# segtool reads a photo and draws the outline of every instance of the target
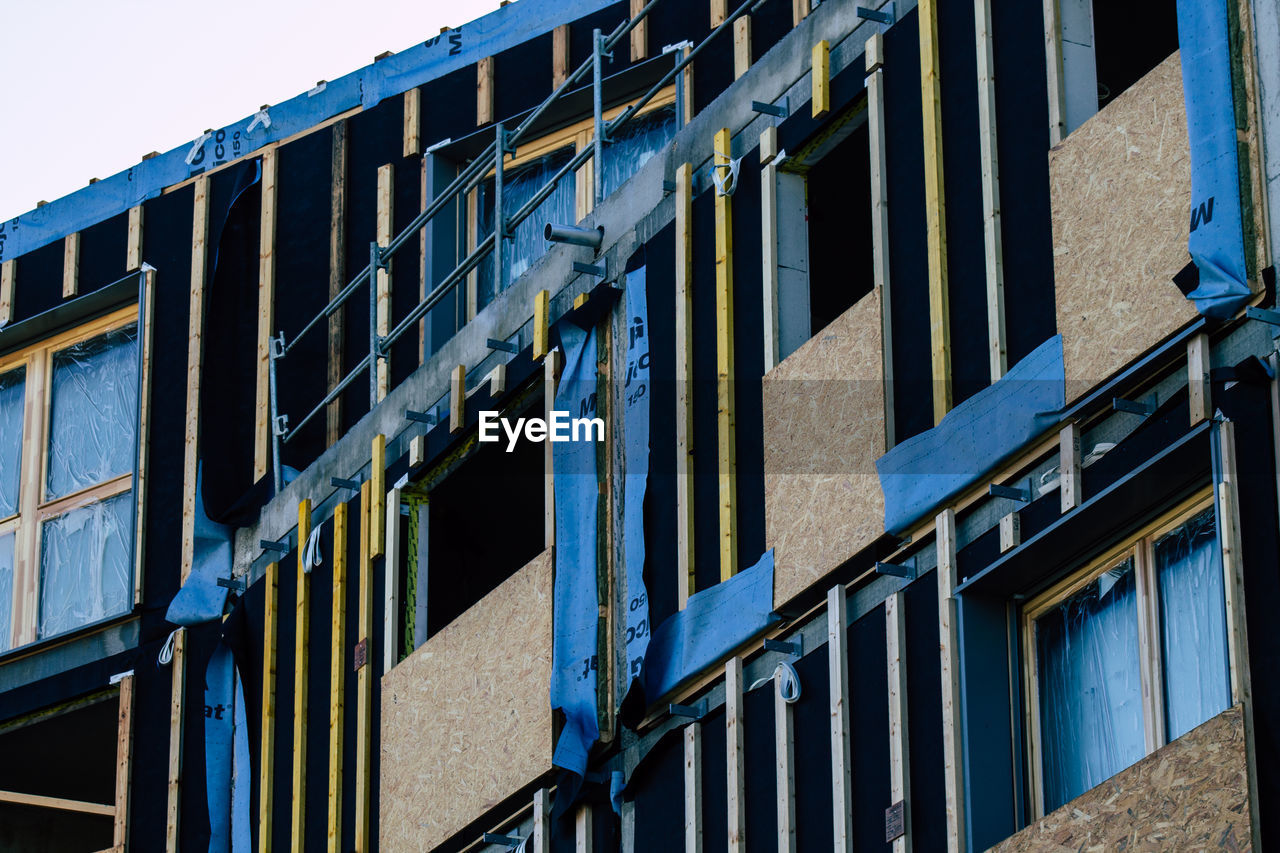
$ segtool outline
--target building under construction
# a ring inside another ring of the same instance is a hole
[[[579,853],[858,851],[1263,850],[1280,848],[1280,650],[1280,320],[1272,267],[1280,235],[1280,7],[1268,0],[628,0],[521,0],[316,87],[0,225],[0,851],[389,851]]]

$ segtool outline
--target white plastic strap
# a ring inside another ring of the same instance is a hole
[[[176,637],[180,629],[174,629],[168,636],[161,649],[158,656],[158,662],[160,666],[167,666],[172,662],[175,646]]]
[[[250,135],[260,123],[264,129],[269,129],[271,125],[271,119],[267,109],[263,108],[256,113],[246,129],[246,135]]]
[[[778,663],[773,674],[767,677],[759,679],[750,685],[748,692],[768,684],[776,678],[780,678],[782,697],[787,704],[794,704],[801,697],[801,687],[797,672],[790,662],[783,661]]]
[[[320,538],[321,528],[318,524],[311,532],[305,544],[303,552],[303,568],[305,573],[309,573],[313,567],[319,567],[322,563],[322,556],[320,548]]]
[[[205,132],[194,141],[191,149],[185,158],[186,165],[190,166],[201,151],[205,142],[209,140],[212,136],[212,132]]]
[[[742,158],[733,159],[720,152],[716,153],[729,159],[728,163],[715,165],[712,170],[711,175],[718,196],[731,196],[736,188],[737,178]]]

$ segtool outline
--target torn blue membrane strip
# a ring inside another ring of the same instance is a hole
[[[885,502],[885,530],[899,536],[950,499],[977,482],[983,474],[1057,423],[1065,403],[1065,377],[1061,336],[1053,336],[1021,360],[1005,376],[952,409],[937,426],[894,447],[876,462]]]
[[[0,223],[0,262],[18,257],[159,196],[165,188],[303,132],[336,115],[357,108],[371,108],[384,99],[443,76],[611,5],[607,0],[562,0],[554,4],[509,4],[459,28],[447,32],[234,123],[205,133],[191,142],[141,162],[132,167],[26,213]]]

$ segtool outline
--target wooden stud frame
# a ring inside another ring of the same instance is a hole
[[[536,294],[534,302],[532,356],[535,360],[544,358],[549,350],[550,330],[550,297],[549,290],[543,289]]]
[[[270,380],[270,340],[274,326],[275,243],[278,158],[276,149],[269,149],[262,154],[259,270],[255,413],[254,480],[261,480],[271,469]]]
[[[887,167],[887,147],[884,116],[885,104],[883,65],[884,50],[882,33],[875,33],[866,41],[865,50],[870,171],[873,272],[873,285],[880,297],[885,425],[885,448],[893,447],[896,440],[894,421],[894,390],[892,354],[892,293],[890,273]]]
[[[384,579],[385,598],[383,619],[384,651],[383,673],[388,672],[398,663],[401,646],[398,628],[401,609],[400,565],[404,558],[400,548],[401,490],[395,487],[385,492],[385,540]]]
[[[1076,422],[1070,422],[1063,426],[1059,434],[1059,461],[1061,512],[1066,513],[1083,502],[1082,487],[1081,433],[1080,425]]]
[[[340,853],[342,840],[342,782],[343,738],[345,713],[345,680],[347,672],[347,637],[346,622],[347,598],[348,503],[340,502],[334,507],[333,522],[332,595],[330,668],[327,847],[331,853]]]
[[[329,300],[336,298],[346,284],[346,190],[348,145],[345,120],[333,124],[331,148],[329,271]],[[327,389],[333,390],[343,378],[343,370],[345,305],[341,305],[328,319]],[[339,440],[344,432],[342,395],[338,395],[326,408],[326,445],[331,446]]]
[[[834,850],[846,853],[853,852],[852,813],[851,729],[849,703],[850,691],[846,633],[848,623],[847,614],[847,593],[844,585],[836,585],[828,591],[827,606],[830,703],[830,726],[832,757],[833,825]]]
[[[554,28],[552,32],[552,48],[553,86],[558,87],[568,78],[570,72],[569,65],[569,24],[564,24]]]
[[[477,63],[477,108],[477,126],[485,125],[494,121],[494,97],[495,93],[494,68],[494,59],[491,55],[480,59]]]
[[[186,669],[185,643],[186,628],[178,628],[175,633],[171,663],[172,673],[169,737],[169,759],[168,763],[165,850],[169,853],[175,853],[179,848],[181,788],[182,771],[184,752]]]
[[[412,157],[422,153],[420,112],[421,96],[421,90],[415,87],[405,91],[403,98],[403,148],[402,153],[404,157]]]
[[[811,71],[811,113],[813,118],[820,118],[828,114],[830,110],[830,50],[829,41],[821,40],[812,48]]]
[[[311,518],[311,502],[304,499],[298,506],[298,560],[296,581],[294,698],[292,768],[291,839],[303,839],[305,827],[305,779],[307,767],[306,745],[307,741],[308,673],[310,615],[309,587],[310,574],[304,570],[302,554],[305,543],[310,534]]]
[[[795,786],[794,728],[793,706],[783,698],[783,668],[777,668],[774,678],[775,765],[776,774],[778,853],[796,853],[797,849]]]
[[[647,27],[648,19],[644,18],[639,21],[630,33],[630,57],[633,62],[648,58],[648,32]],[[632,20],[642,11],[645,5],[645,0],[629,0],[629,15]]]
[[[554,473],[553,446],[551,442],[544,442],[544,547],[549,548],[554,546],[556,539]],[[543,363],[544,418],[550,422],[563,363],[563,352],[558,348],[548,353]]]
[[[113,851],[127,853],[129,846],[128,834],[130,823],[131,797],[131,781],[134,717],[134,675],[130,671],[119,679],[119,692],[116,769],[113,844]]]
[[[940,62],[936,0],[920,0],[919,19],[925,179],[925,205],[929,278],[929,307],[934,423],[939,423],[952,405],[952,393],[944,183],[941,99],[939,74]]]
[[[748,13],[734,21],[733,32],[734,80],[740,79],[749,69],[752,63],[752,47],[751,18]]]
[[[262,712],[260,758],[258,827],[259,831],[258,850],[267,853],[271,850],[274,812],[275,742],[277,710],[277,651],[279,612],[278,606],[279,570],[278,562],[267,564],[264,574],[265,591],[264,618]]]
[[[1132,560],[1138,601],[1139,657],[1147,754],[1163,746],[1167,739],[1164,732],[1163,681],[1158,612],[1158,594],[1152,546],[1155,540],[1213,505],[1212,490],[1206,490],[1185,501],[1174,510],[1151,522],[1026,604],[1021,615],[1021,637],[1026,701],[1023,710],[1028,738],[1027,760],[1031,784],[1033,819],[1043,817],[1045,811],[1037,652],[1035,623],[1038,619],[1121,563]],[[1218,532],[1226,563],[1231,534],[1226,524]],[[1233,680],[1238,672],[1237,658],[1232,654],[1230,664]],[[1228,629],[1231,625],[1231,605],[1227,601]]]
[[[383,556],[385,551],[384,540],[386,521],[386,489],[385,478],[386,456],[386,440],[384,434],[380,433],[375,435],[371,441],[370,486],[372,491],[370,510],[369,550],[371,559]]]
[[[725,673],[725,701],[727,773],[727,848],[730,853],[743,853],[746,848],[746,816],[745,759],[742,657],[736,656],[726,662]]]
[[[780,360],[778,288],[777,165],[772,161],[777,152],[777,127],[769,127],[761,134],[760,143],[761,159],[763,163],[761,174],[761,246],[763,294],[764,370],[766,374],[774,368]],[[766,162],[766,151],[770,152]]]
[[[355,808],[355,853],[368,853],[370,846],[371,797],[372,695],[375,679],[373,671],[375,657],[367,650],[364,664],[359,667],[357,673]],[[365,481],[361,487],[359,606],[358,641],[369,651],[373,615],[372,534],[372,493],[371,482]]]
[[[1061,40],[1061,27],[1059,9],[1059,0],[1042,0],[1043,8],[1044,35],[1049,115],[1049,144],[1051,148],[1059,144],[1066,135],[1066,112],[1065,93],[1063,81],[1063,54]]]
[[[143,244],[144,208],[140,205],[129,209],[126,254],[126,270],[133,271],[141,268],[143,261]]]
[[[1187,347],[1188,386],[1190,403],[1190,425],[1194,426],[1212,417],[1212,397],[1209,376],[1211,368],[1211,351],[1209,337],[1204,333],[1198,333],[1188,340]]]
[[[389,163],[378,168],[377,180],[376,240],[379,246],[385,248],[393,238],[394,165]],[[393,280],[390,264],[386,267],[378,269],[376,277],[376,328],[378,336],[385,337],[390,331],[391,325]],[[391,360],[389,355],[379,356],[377,366],[377,398],[379,402],[386,397],[390,386]]]
[[[982,179],[984,242],[986,276],[990,379],[994,383],[1008,371],[1001,216],[993,46],[991,15],[992,0],[976,0],[975,12],[980,156]]]
[[[454,367],[451,375],[450,386],[449,428],[451,433],[458,433],[464,428],[466,415],[465,407],[466,403],[466,391],[465,387],[466,371],[465,366],[460,364]]]
[[[910,813],[911,808],[909,744],[908,696],[906,653],[906,630],[905,593],[900,590],[885,598],[888,689],[889,749],[890,759],[890,804],[904,802],[904,833],[892,842],[893,853],[911,853],[912,845]]]
[[[951,853],[965,853],[967,845],[963,749],[962,700],[960,681],[961,666],[960,659],[958,605],[954,592],[958,583],[956,521],[955,512],[948,508],[938,515],[936,522],[936,548],[938,556],[939,632],[940,647],[941,699],[943,726],[943,764],[947,827],[947,850]]]
[[[194,555],[194,532],[196,507],[200,427],[199,408],[203,354],[204,298],[207,270],[207,250],[210,198],[209,179],[203,176],[194,184],[194,195],[187,365],[185,429],[184,442],[182,548],[181,578],[184,584],[191,571]]]
[[[12,259],[0,262],[0,328],[6,325],[12,320],[15,295],[16,273],[16,262]]]
[[[738,567],[737,540],[736,437],[734,387],[733,273],[732,209],[730,196],[717,191],[715,195],[715,272],[717,399],[718,478],[720,552],[720,580],[726,580],[736,574]],[[714,136],[714,163],[716,167],[728,167],[731,156],[731,136],[728,128],[722,128]]]
[[[793,27],[797,26],[811,13],[811,4],[812,0],[792,0],[793,23]]]
[[[38,640],[39,585],[42,526],[45,521],[78,508],[135,490],[135,502],[143,492],[143,472],[135,458],[133,470],[48,501],[43,497],[47,474],[47,448],[51,416],[53,359],[56,353],[71,346],[137,324],[137,345],[144,358],[148,357],[146,313],[150,284],[144,280],[143,304],[125,307],[64,332],[49,337],[22,350],[0,356],[0,375],[20,367],[25,369],[22,455],[18,512],[0,520],[0,535],[15,533],[12,615],[12,630],[9,647],[14,649]],[[133,584],[140,586],[142,542],[134,539]],[[141,409],[145,404],[149,365],[139,375],[138,399]],[[144,409],[136,427],[142,437],[147,413]],[[135,589],[133,603],[138,601],[139,590]]]
[[[73,298],[79,294],[79,284],[80,232],[73,232],[64,238],[62,293],[64,299]]]
[[[683,610],[690,595],[696,591],[694,537],[693,464],[692,301],[693,271],[692,238],[692,166],[685,162],[676,169],[675,216],[675,329],[676,429],[677,574],[679,579],[677,585],[678,607]]]
[[[685,853],[702,853],[703,845],[703,825],[702,810],[701,723],[693,722],[686,726],[683,739],[684,749],[684,823]]]

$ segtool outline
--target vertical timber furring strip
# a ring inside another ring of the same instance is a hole
[[[1209,375],[1211,368],[1211,350],[1208,334],[1203,332],[1193,336],[1187,343],[1188,388],[1190,403],[1190,425],[1194,426],[1212,417],[1212,399]]]
[[[372,486],[368,480],[361,486],[361,539],[359,577],[359,611],[358,641],[365,650],[364,660],[357,670],[357,702],[355,798],[355,853],[367,853],[370,849],[372,714],[372,692],[373,688],[371,638],[373,600],[372,579],[372,542],[376,537],[371,529],[372,513]]]
[[[717,413],[720,554],[720,580],[727,580],[737,572],[737,547],[736,452],[734,382],[733,274],[732,212],[730,197],[716,189],[714,198],[715,214]],[[714,136],[714,166],[723,173],[727,187],[729,179],[727,168],[731,158],[731,136],[728,128],[722,128]]]
[[[746,814],[745,761],[742,657],[736,656],[726,662],[725,674],[726,718],[727,794],[728,835],[727,848],[729,853],[744,853],[746,841]]]
[[[533,798],[532,834],[531,848],[527,853],[551,853],[551,809],[552,803],[549,789],[543,788],[535,791]]]
[[[797,853],[797,844],[795,797],[794,722],[792,704],[787,702],[783,693],[783,670],[780,666],[774,673],[775,756],[776,772],[778,853]]]
[[[377,189],[376,240],[379,246],[385,248],[393,237],[394,165],[389,163],[379,167],[377,174]],[[392,294],[391,260],[387,259],[388,266],[377,270],[376,297],[376,331],[380,339],[389,333],[391,324]],[[377,368],[377,398],[380,402],[389,391],[390,373],[390,353],[379,357]]]
[[[370,485],[372,491],[370,507],[369,550],[370,559],[383,556],[385,550],[384,543],[386,520],[386,494],[385,477],[386,455],[386,440],[384,434],[380,433],[374,436],[371,443]]]
[[[1049,128],[1049,144],[1051,148],[1061,142],[1065,135],[1065,92],[1063,82],[1063,60],[1059,8],[1059,0],[1043,0],[1043,13]]]
[[[64,238],[62,295],[64,299],[76,297],[79,292],[79,282],[78,278],[80,253],[80,232],[73,232]]]
[[[480,59],[477,63],[477,126],[488,124],[494,120],[494,60],[491,55]]]
[[[131,802],[131,773],[133,742],[134,704],[134,674],[130,672],[120,679],[119,686],[117,749],[115,787],[115,807],[113,841],[113,852],[126,853],[129,847],[128,836]]]
[[[648,58],[648,43],[647,18],[642,18],[630,32],[630,58],[632,62]],[[629,14],[631,19],[635,19],[645,6],[645,0],[630,0],[629,7]]]
[[[956,556],[957,546],[955,512],[947,508],[936,518],[936,534],[938,565],[940,662],[941,668],[944,785],[947,823],[947,853],[962,853],[966,850],[965,799],[963,750],[963,732],[961,724],[960,662],[959,643],[958,604],[953,594],[958,581]]]
[[[764,371],[766,375],[779,361],[778,290],[777,227],[777,166],[771,156],[761,169],[761,245],[763,291]],[[760,149],[763,160],[767,148],[776,154],[777,146],[777,129],[771,126],[761,133]]]
[[[569,24],[564,24],[554,28],[552,32],[552,49],[553,87],[559,87],[569,76]]]
[[[676,405],[676,461],[678,608],[684,610],[689,596],[696,590],[694,539],[693,465],[692,332],[692,166],[685,162],[676,169],[675,246],[675,351]]]
[[[797,26],[811,13],[811,0],[792,0],[793,23],[793,27]]]
[[[812,48],[811,65],[811,114],[813,118],[820,118],[828,114],[830,110],[830,49],[828,40],[821,40]]]
[[[544,358],[549,351],[550,329],[550,312],[549,293],[548,289],[541,289],[535,296],[533,316],[533,327],[532,358],[537,359]]]
[[[1064,425],[1060,430],[1059,443],[1059,462],[1060,512],[1064,514],[1082,503],[1081,429],[1078,422],[1073,421]]]
[[[309,575],[304,569],[302,553],[306,541],[310,534],[311,502],[305,498],[298,506],[298,560],[296,581],[294,703],[292,769],[291,837],[299,845],[305,833],[305,778],[307,766],[306,758],[308,657],[310,614],[309,609]]]
[[[919,7],[919,28],[922,96],[925,187],[925,204],[929,277],[929,307],[934,423],[938,424],[952,405],[952,394],[944,187],[943,180],[943,153],[939,64],[939,49],[936,0],[921,0]]]
[[[331,150],[330,223],[329,248],[329,300],[336,298],[346,284],[346,196],[347,152],[346,119],[333,124]],[[328,320],[328,390],[336,388],[343,376],[344,334],[345,305],[337,308]],[[343,418],[342,395],[338,395],[328,406],[326,412],[326,446],[332,446],[343,434]]]
[[[144,208],[139,205],[129,209],[126,254],[126,270],[131,271],[141,268],[143,256],[143,238]]]
[[[702,853],[703,845],[701,742],[701,723],[696,721],[686,726],[684,733],[684,811],[685,853]]]
[[[403,145],[402,154],[405,158],[422,154],[420,113],[421,91],[415,87],[405,91],[403,105]]]
[[[544,547],[549,548],[555,545],[555,503],[554,480],[554,460],[551,442],[544,442]],[[546,355],[543,365],[544,406],[544,419],[550,422],[555,405],[555,399],[558,379],[562,366],[562,351],[557,348]]]
[[[143,303],[141,307],[139,341],[142,351],[139,387],[139,418],[137,429],[139,447],[134,484],[135,516],[134,544],[134,588],[133,597],[135,606],[142,603],[146,549],[145,525],[148,492],[149,430],[151,418],[151,404],[154,367],[154,314],[156,271],[150,268],[142,274]]]
[[[847,599],[845,587],[840,583],[829,590],[827,598],[828,644],[830,699],[830,725],[832,757],[833,823],[834,850],[852,853],[852,789],[848,659],[846,649]]]
[[[272,843],[274,800],[276,706],[279,566],[275,561],[267,565],[264,574],[265,582],[262,708],[259,789],[259,853],[270,853]]]
[[[277,150],[273,148],[264,152],[262,157],[258,308],[255,416],[254,482],[261,480],[271,469],[271,427],[269,413],[269,382],[270,340],[274,323],[275,243],[276,221]]]
[[[186,674],[185,641],[186,628],[177,628],[171,661],[172,673],[172,686],[170,708],[169,751],[166,834],[165,850],[169,853],[177,853],[180,827],[180,805],[184,733]]]
[[[0,327],[7,325],[12,318],[16,275],[16,262],[12,259],[0,262]]]
[[[393,488],[385,492],[385,506],[390,510],[385,513],[385,532],[384,586],[385,594],[383,631],[384,635],[384,658],[383,673],[389,672],[397,663],[400,644],[397,644],[402,593],[399,582],[401,555],[399,528],[400,520],[401,492],[399,488]]]
[[[719,26],[725,21],[728,16],[728,0],[710,0],[710,27],[713,29]]]
[[[342,838],[342,773],[346,664],[347,556],[348,548],[347,531],[348,503],[340,502],[335,505],[333,517],[333,535],[330,693],[328,783],[327,849],[333,853],[340,853]]]
[[[894,418],[894,391],[892,349],[892,294],[890,270],[887,169],[887,147],[884,118],[885,102],[883,71],[884,46],[882,33],[875,33],[867,41],[865,47],[868,107],[873,267],[873,285],[880,297],[884,407],[885,448],[892,448],[896,442]]]
[[[1001,215],[992,26],[991,19],[992,0],[976,0],[975,15],[980,153],[982,182],[990,377],[992,384],[1007,372],[1007,350]]]
[[[912,853],[911,828],[911,809],[908,736],[909,728],[907,700],[905,593],[900,590],[887,597],[885,604],[889,715],[890,793],[890,804],[904,803],[904,833],[892,842],[893,853]]]
[[[199,404],[203,351],[203,330],[204,294],[207,271],[208,222],[210,201],[208,176],[199,176],[194,185],[194,196],[188,340],[184,453],[184,472],[181,581],[185,583],[191,571],[194,557],[194,532],[199,450]]]
[[[734,21],[733,34],[734,80],[739,79],[746,73],[752,63],[751,22],[750,14],[746,14]]]

